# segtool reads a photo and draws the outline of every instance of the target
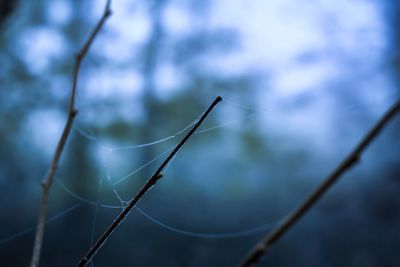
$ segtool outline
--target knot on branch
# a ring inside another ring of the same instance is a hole
[[[42,180],[41,183],[41,187],[42,185],[43,190],[47,190],[48,188],[48,184],[46,180]]]
[[[106,18],[112,15],[112,10],[108,8],[105,12],[104,14],[104,18],[105,16]]]
[[[71,117],[75,117],[77,115],[78,111],[78,109],[74,108],[72,108],[71,112],[70,110],[70,115]]]
[[[52,184],[52,180],[47,179],[43,179],[41,182],[41,184],[43,192],[47,192],[49,191]]]
[[[152,186],[156,184],[159,179],[163,177],[164,174],[162,172],[158,173],[155,177],[154,175],[151,180],[149,185]]]

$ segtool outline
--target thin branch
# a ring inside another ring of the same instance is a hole
[[[212,103],[205,112],[200,119],[188,133],[174,149],[165,160],[154,173],[147,181],[142,187],[137,194],[128,204],[124,209],[102,235],[89,250],[79,261],[78,266],[81,267],[85,266],[99,250],[113,232],[126,217],[132,209],[151,187],[155,185],[158,180],[163,176],[162,172],[169,162],[176,154],[193,134],[196,130],[202,123],[211,111],[222,99],[219,95]]]
[[[89,37],[79,52],[77,53],[74,68],[72,74],[72,83],[71,94],[69,102],[68,115],[66,123],[58,143],[49,169],[46,177],[42,182],[42,194],[40,202],[37,227],[36,229],[33,250],[30,266],[35,267],[39,265],[40,256],[43,240],[44,230],[48,205],[49,194],[52,183],[57,170],[59,161],[72,128],[73,123],[78,111],[75,106],[75,102],[77,86],[77,82],[80,68],[82,61],[86,55],[94,40],[106,20],[111,14],[110,3],[111,5],[111,0],[107,0],[106,6],[102,16]]]
[[[272,245],[298,221],[327,191],[340,177],[344,173],[357,163],[358,163],[364,151],[367,147],[378,135],[387,124],[400,110],[400,101],[397,101],[367,134],[358,145],[344,160],[314,191],[272,231],[253,248],[240,264],[239,266],[244,267],[250,266],[257,263],[262,256],[267,250]]]

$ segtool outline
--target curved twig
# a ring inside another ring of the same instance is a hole
[[[344,160],[314,191],[272,231],[254,247],[239,265],[239,266],[244,267],[250,266],[257,263],[266,251],[270,247],[300,219],[327,191],[340,177],[345,172],[357,163],[358,163],[364,151],[367,147],[378,135],[387,124],[396,114],[400,112],[400,101],[397,101],[377,123],[367,134],[358,145]]]

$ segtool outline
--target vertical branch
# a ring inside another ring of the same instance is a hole
[[[396,114],[400,112],[400,101],[397,101],[366,135],[359,144],[343,161],[313,192],[273,230],[253,248],[239,266],[244,267],[250,266],[257,263],[261,257],[265,254],[268,248],[272,245],[285,233],[314,205],[341,176],[344,173],[357,163],[358,163],[364,151],[368,146],[378,135],[387,124]]]
[[[68,117],[61,136],[58,143],[46,177],[42,182],[42,192],[39,209],[38,220],[35,235],[33,250],[30,266],[35,267],[39,265],[40,256],[43,240],[44,230],[46,219],[50,189],[57,170],[59,161],[72,128],[73,123],[78,111],[75,105],[78,77],[82,61],[86,55],[95,38],[107,19],[111,14],[111,0],[107,0],[103,15],[95,27],[91,34],[78,53],[77,52],[75,63],[72,74],[72,85],[68,111]]]
[[[195,125],[174,149],[159,167],[143,186],[136,195],[129,203],[102,235],[89,250],[80,260],[78,264],[79,267],[85,266],[92,258],[106,241],[113,232],[126,217],[139,200],[140,200],[151,187],[155,185],[158,180],[163,176],[162,171],[176,154],[193,134],[202,123],[211,111],[222,99],[219,95],[208,108]]]

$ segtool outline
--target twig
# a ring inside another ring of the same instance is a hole
[[[152,186],[154,186],[159,179],[163,176],[162,172],[163,170],[169,162],[176,154],[202,123],[211,111],[222,99],[219,95],[212,103],[205,112],[199,120],[194,126],[188,133],[174,149],[165,160],[154,173],[147,181],[142,187],[137,194],[128,204],[124,209],[102,235],[89,250],[80,260],[78,264],[79,267],[82,267],[89,263],[92,258],[106,241],[113,232],[125,218],[136,204]]]
[[[73,123],[78,111],[75,104],[78,76],[82,61],[87,53],[95,38],[107,19],[111,14],[111,0],[107,0],[104,12],[101,18],[95,27],[91,34],[78,53],[77,53],[74,67],[72,75],[72,83],[71,94],[69,102],[68,115],[62,134],[58,143],[49,169],[46,178],[41,182],[42,186],[42,194],[40,202],[37,227],[36,228],[34,244],[30,266],[35,267],[39,265],[40,256],[43,240],[44,230],[48,205],[49,194],[52,183],[57,170],[59,161],[72,128]]]
[[[357,163],[359,162],[362,154],[367,147],[377,136],[386,125],[400,110],[400,101],[397,101],[367,134],[358,145],[332,173],[294,210],[273,230],[253,248],[250,252],[240,264],[239,266],[244,267],[250,266],[257,263],[264,253],[266,253],[267,249],[272,245],[287,231],[303,216],[338,179],[341,175]]]

